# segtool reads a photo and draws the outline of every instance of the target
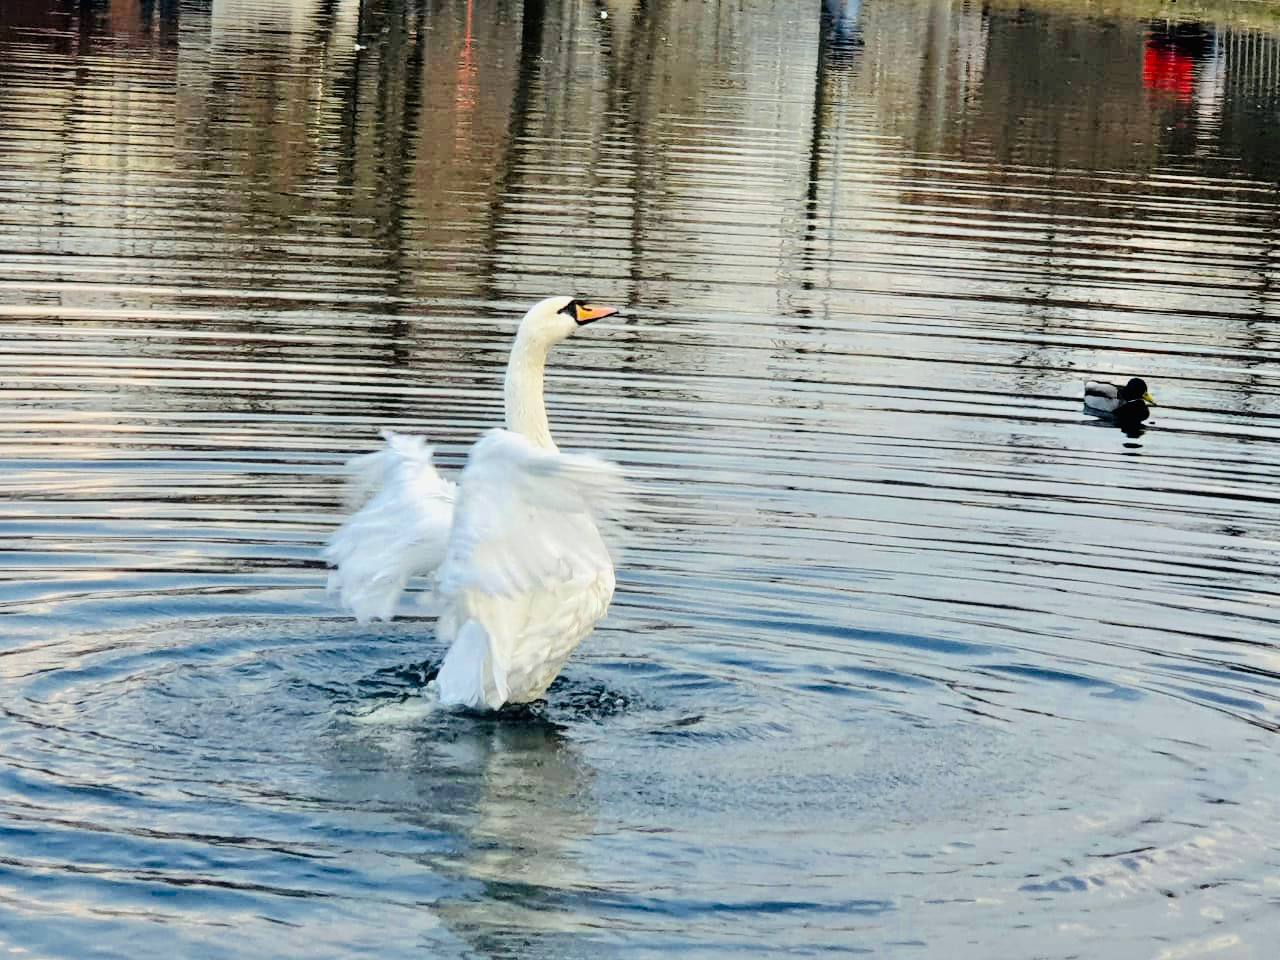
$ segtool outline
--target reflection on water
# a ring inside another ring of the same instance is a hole
[[[424,869],[470,883],[479,895],[441,901],[434,911],[450,931],[484,954],[537,943],[540,951],[555,956],[573,944],[564,935],[577,933],[585,924],[564,907],[588,882],[575,848],[594,828],[589,797],[594,776],[574,743],[554,721],[537,714],[520,713],[498,720],[483,716],[454,717],[436,710],[411,687],[409,700],[378,708],[360,727],[337,740],[329,764],[334,796],[351,809],[378,808],[391,800],[399,820],[422,833],[450,835],[450,849],[418,858]],[[557,693],[573,702],[591,694],[563,689]]]
[[[570,957],[909,950],[961,957],[1262,956],[1274,921],[1280,668],[1276,587],[1279,487],[1280,22],[1269,7],[1206,0],[1193,21],[1157,0],[640,3],[617,0],[14,0],[0,4],[0,460],[0,756],[0,947],[45,956],[285,956],[305,935],[315,955]],[[338,464],[388,428],[428,434],[454,469],[478,431],[499,420],[500,374],[514,320],[530,301],[560,291],[628,305],[622,320],[564,347],[549,378],[558,440],[612,455],[640,479],[640,525],[610,617],[537,710],[496,720],[432,712],[421,691],[436,650],[427,618],[361,629],[330,608],[317,554],[336,518]],[[1163,404],[1135,438],[1080,411],[1083,382],[1143,376]]]

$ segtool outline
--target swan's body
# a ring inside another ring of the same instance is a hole
[[[604,535],[621,502],[621,477],[616,466],[593,457],[560,453],[551,438],[543,395],[543,373],[549,349],[580,326],[614,312],[560,297],[539,302],[522,319],[507,369],[504,388],[506,428],[491,430],[473,446],[457,484],[441,478],[432,464],[430,449],[421,439],[388,433],[385,449],[350,461],[358,509],[332,537],[324,555],[334,567],[329,587],[360,620],[390,618],[410,577],[431,576],[438,637],[450,645],[435,682],[442,703],[480,708],[532,701],[544,694],[570,655],[607,611],[615,585],[612,560]]]
[[[1133,378],[1123,385],[1091,380],[1085,384],[1084,405],[1086,410],[1096,415],[1110,417],[1118,421],[1140,422],[1147,419],[1150,414],[1148,406],[1157,404],[1148,391],[1147,384],[1140,378]]]

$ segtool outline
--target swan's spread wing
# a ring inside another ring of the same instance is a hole
[[[519,435],[505,430],[492,430],[474,446],[464,471],[448,553],[438,575],[441,594],[456,595],[466,590],[507,597],[547,588],[612,565],[608,544],[618,547],[621,514],[625,506],[622,474],[616,465],[593,456],[558,453],[540,449]],[[598,536],[582,535],[592,529],[600,531]]]
[[[438,589],[448,608],[440,632],[454,642],[437,678],[443,702],[493,707],[537,698],[555,677],[565,660],[606,611],[615,585],[610,547],[616,552],[624,507],[623,479],[617,466],[591,456],[561,454],[540,449],[515,433],[496,429],[475,445],[461,479],[458,504],[446,558],[437,575]]]
[[[384,449],[352,459],[346,464],[348,509],[356,510],[331,537],[322,555],[335,569],[329,577],[329,588],[362,623],[371,618],[391,619],[399,598],[411,576],[432,573],[444,559],[454,508],[455,484],[441,478],[432,463],[430,447],[420,438],[386,432]]]

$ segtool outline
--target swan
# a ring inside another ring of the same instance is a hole
[[[361,622],[390,619],[411,576],[430,577],[429,604],[437,615],[436,636],[449,647],[434,683],[441,704],[495,710],[505,704],[532,702],[546,691],[569,657],[607,611],[616,585],[609,542],[615,546],[624,504],[622,474],[616,465],[589,455],[561,453],[552,439],[544,401],[544,372],[549,350],[584,326],[617,313],[616,308],[595,306],[566,295],[542,300],[529,309],[519,324],[504,379],[505,429],[491,429],[473,445],[457,482],[440,477],[432,461],[432,449],[422,438],[385,432],[383,449],[348,461],[350,514],[332,536],[322,554],[331,567],[329,590]]]

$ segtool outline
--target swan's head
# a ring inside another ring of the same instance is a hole
[[[569,337],[579,328],[597,320],[616,314],[617,308],[596,306],[579,299],[566,296],[558,296],[545,299],[534,305],[525,315],[520,324],[519,334],[550,344],[556,343]]]

